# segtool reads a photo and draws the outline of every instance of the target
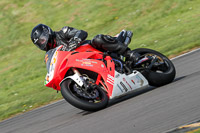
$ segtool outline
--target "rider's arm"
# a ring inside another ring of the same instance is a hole
[[[82,41],[83,41],[87,38],[88,34],[86,31],[76,29],[71,27],[66,26],[62,28],[59,32],[61,36],[65,39],[69,41],[71,39],[75,38],[79,38],[81,42]]]

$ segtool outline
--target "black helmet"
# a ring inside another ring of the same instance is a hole
[[[53,34],[53,32],[50,27],[47,26],[43,24],[38,24],[38,25],[34,27],[31,33],[31,39],[34,44],[42,50],[45,50],[46,52],[47,48],[47,44]]]

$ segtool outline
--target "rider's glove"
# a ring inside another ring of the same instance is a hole
[[[70,38],[68,49],[68,51],[71,51],[75,49],[80,46],[81,40],[80,38],[75,37],[71,39]]]
[[[63,45],[62,49],[60,50],[65,51],[72,51],[78,47],[80,46],[81,40],[82,39],[78,38],[74,37],[75,38],[71,38],[68,43],[68,45]]]

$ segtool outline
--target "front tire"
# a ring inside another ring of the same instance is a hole
[[[79,95],[78,95],[76,91],[72,88],[78,85],[71,79],[66,79],[61,85],[61,93],[62,95],[65,99],[67,101],[72,105],[80,109],[88,111],[96,111],[102,109],[106,107],[108,103],[108,97],[106,93],[102,88],[98,87],[95,89],[98,91],[99,95],[96,99],[89,100],[86,98],[82,97]]]
[[[153,56],[157,56],[160,62],[164,63],[160,66],[156,68],[157,67],[153,67],[150,71],[149,69],[145,69],[142,71],[141,72],[146,78],[151,86],[155,86],[158,87],[170,83],[174,80],[176,73],[175,67],[174,66],[172,62],[165,56],[159,52],[151,49],[144,48],[140,48],[133,50],[137,52],[142,56],[149,55]],[[143,63],[143,67],[147,67],[144,65]]]

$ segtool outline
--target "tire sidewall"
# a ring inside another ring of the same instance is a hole
[[[61,85],[61,93],[62,95],[65,99],[67,101],[72,105],[80,109],[88,111],[96,111],[102,109],[106,107],[108,103],[108,99],[109,100],[107,95],[105,91],[101,89],[98,89],[98,90],[102,97],[102,101],[97,103],[91,103],[81,99],[75,96],[72,92],[70,86],[70,84],[74,83],[72,79],[68,79],[64,81]]]
[[[163,60],[167,62],[169,66],[169,70],[163,73],[157,73],[153,71],[149,70],[146,70],[141,73],[146,77],[148,81],[151,86],[158,86],[156,87],[160,86],[165,85],[173,81],[175,77],[176,73],[175,67],[174,66],[172,62],[164,55],[157,51],[151,49],[143,48],[140,48],[133,50],[137,52],[140,54],[150,53],[160,56]]]

